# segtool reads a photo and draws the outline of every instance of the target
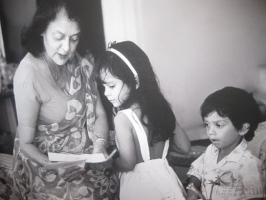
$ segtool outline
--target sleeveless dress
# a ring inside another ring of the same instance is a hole
[[[83,58],[76,53],[75,56],[64,71],[66,79],[70,84],[69,95],[66,95],[56,84],[52,77],[48,67],[44,60],[33,57],[29,52],[21,62],[16,72],[14,83],[15,94],[19,125],[18,130],[21,136],[26,133],[28,129],[34,129],[35,133],[34,144],[42,153],[47,154],[48,152],[78,154],[89,153],[94,135],[95,113],[97,98],[96,85],[91,76],[93,65],[93,61],[88,58]],[[71,182],[66,182],[61,178],[56,170],[46,170],[36,162],[23,153],[20,148],[20,139],[17,132],[14,145],[14,157],[13,168],[14,186],[17,192],[21,195],[21,199],[66,200],[77,199],[96,200],[102,199],[111,200],[116,199],[116,194],[118,194],[118,178],[114,172],[110,169],[103,171],[89,169]],[[38,111],[38,116],[32,116],[35,111]],[[36,124],[30,121],[36,120]]]
[[[150,159],[150,155],[148,142],[146,134],[141,123],[138,118],[135,114],[130,108],[125,110],[119,111],[125,114],[129,119],[133,125],[139,141],[140,145],[141,154],[143,158],[144,162],[138,163],[132,171],[126,172],[121,172],[120,185],[120,199],[123,200],[163,200],[161,199],[181,200],[185,199],[186,193],[181,182],[172,168],[170,167],[166,158],[169,146],[169,140],[166,141],[165,144],[162,157],[161,159]]]

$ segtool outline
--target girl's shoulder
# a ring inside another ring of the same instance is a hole
[[[114,118],[114,123],[129,123],[130,121],[129,117],[127,116],[133,111],[130,109],[124,109],[126,110],[122,110],[118,112]]]
[[[119,111],[115,117],[114,118],[114,122],[116,133],[123,132],[130,130],[130,131],[133,130],[133,126],[130,120],[127,115],[128,114],[126,113],[131,111],[124,110],[123,111]]]
[[[130,121],[130,120],[135,119],[136,116],[139,120],[140,119],[141,113],[140,109],[136,109],[132,110],[133,109],[130,108],[122,110],[117,113],[116,118],[117,116],[119,120],[126,120],[123,118],[125,118]]]

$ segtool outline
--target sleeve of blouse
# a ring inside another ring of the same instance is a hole
[[[247,200],[248,199],[265,197],[265,190],[264,181],[262,173],[262,165],[261,161],[254,157],[249,157],[251,158],[248,158],[244,161],[243,159],[243,164],[239,166],[241,166],[241,169],[240,167],[239,172],[242,177],[244,188],[244,192]],[[252,173],[248,173],[246,172],[251,172],[252,170]]]
[[[33,129],[35,129],[40,107],[40,101],[38,95],[34,86],[34,80],[35,82],[34,76],[36,68],[35,70],[29,63],[21,62],[21,63],[16,72],[14,79],[14,91],[17,113],[19,127],[35,128]]]
[[[188,176],[192,176],[190,175],[197,177],[201,182],[202,178],[203,168],[204,161],[204,157],[205,153],[203,153],[200,157],[195,160],[191,165],[188,172],[187,173]]]

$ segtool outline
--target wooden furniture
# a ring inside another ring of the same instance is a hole
[[[0,95],[0,153],[5,153],[12,154],[14,138],[15,138],[16,130],[18,122],[17,121],[16,111],[15,104],[14,95],[12,91],[8,91],[1,94]]]

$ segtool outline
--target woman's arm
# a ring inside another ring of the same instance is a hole
[[[133,127],[129,119],[122,113],[118,113],[115,118],[114,120],[116,135],[116,137],[119,149],[119,158],[116,159],[113,164],[115,170],[122,172],[129,171],[133,170],[135,166],[137,163],[136,152],[133,135],[132,133],[133,129]]]
[[[189,139],[187,135],[180,125],[177,122],[174,137],[172,139],[170,145],[170,150],[172,150],[179,153],[187,153],[189,152],[191,148],[191,144]]]
[[[47,156],[41,152],[40,152],[38,148],[33,144],[35,136],[35,129],[30,127],[29,127],[19,124],[17,130],[17,131],[19,135],[20,143],[20,147],[23,154],[30,159],[31,159],[36,162],[42,166],[43,166],[48,163],[49,160]]]
[[[104,107],[103,107],[101,99],[97,89],[97,97],[98,95],[96,106],[96,111],[95,116],[96,116],[94,132],[95,136],[94,147],[93,153],[104,153],[106,157],[107,155],[106,148],[108,137],[109,128],[108,124],[107,117]]]
[[[35,76],[34,71],[34,67],[33,67],[27,63],[26,64],[22,62],[18,68],[15,75],[14,82],[14,90],[16,106],[18,120],[18,124],[17,131],[20,142],[20,146],[21,150],[28,158],[33,160],[42,166],[47,160],[48,162],[48,157],[40,151],[38,149],[34,144],[35,134],[35,129],[40,108],[41,104],[39,100],[37,92],[33,82]]]

